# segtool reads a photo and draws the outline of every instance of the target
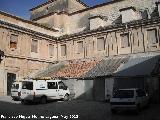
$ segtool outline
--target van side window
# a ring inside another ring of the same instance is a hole
[[[23,89],[33,90],[33,82],[24,81],[23,83],[22,81],[22,89]]]
[[[56,82],[47,82],[48,89],[58,89],[58,86]]]
[[[64,89],[65,85],[61,80],[59,83],[58,81],[59,89]]]

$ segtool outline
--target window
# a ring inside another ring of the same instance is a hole
[[[10,88],[15,89],[19,89],[19,84],[12,84],[12,87]]]
[[[50,56],[54,56],[54,45],[53,44],[49,44],[49,54]]]
[[[77,53],[82,53],[83,51],[83,41],[79,41],[78,43],[77,41],[77,47],[78,49],[77,48]]]
[[[16,49],[17,47],[18,35],[12,34],[11,33],[10,40],[10,48],[12,48]]]
[[[48,89],[58,89],[58,86],[56,82],[48,82],[47,85],[48,85]]]
[[[101,38],[97,38],[97,50],[100,51],[105,50],[105,41],[104,37],[99,37]]]
[[[113,97],[116,98],[133,98],[134,96],[134,90],[117,90],[116,92],[115,90]]]
[[[158,43],[157,36],[157,30],[155,29],[149,29],[151,30],[147,30],[147,39],[149,44],[154,44]]]
[[[94,50],[95,42],[93,41],[92,40],[91,46],[91,50],[95,51]]]
[[[66,56],[66,45],[64,44],[65,45],[61,45],[61,56]]]
[[[121,48],[125,48],[130,46],[129,39],[129,34],[127,33],[119,35],[121,36]]]
[[[31,45],[31,52],[33,52],[37,53],[38,51],[38,40],[34,40],[33,38]]]
[[[22,81],[22,89],[23,89],[33,90],[33,82],[24,81],[23,83]]]
[[[59,83],[58,81],[59,89],[64,89],[65,88],[65,84],[61,81]]]

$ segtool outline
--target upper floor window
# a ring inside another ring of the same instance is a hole
[[[91,50],[93,50],[94,52],[95,42],[96,41],[92,41],[91,44]]]
[[[155,29],[150,29],[148,30],[147,31],[147,39],[149,44],[154,44],[158,43],[157,34],[157,30]]]
[[[67,52],[66,51],[66,44],[62,45],[61,46],[61,56],[66,56]]]
[[[99,37],[101,38],[97,38],[97,50],[100,51],[105,50],[105,41],[104,37]]]
[[[16,49],[17,47],[18,35],[12,34],[11,33],[10,40],[10,48],[12,48]]]
[[[78,43],[77,41],[77,53],[82,53],[83,51],[83,41],[79,41]]]
[[[119,35],[121,36],[121,48],[125,48],[130,46],[129,39],[129,33],[127,33]]]
[[[38,40],[33,39],[31,45],[31,52],[33,52],[37,53],[38,51]]]
[[[53,44],[49,44],[49,54],[51,57],[54,56],[54,45]]]

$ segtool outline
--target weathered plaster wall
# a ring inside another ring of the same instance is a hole
[[[70,28],[70,33],[72,33],[75,31],[71,31],[73,30],[77,31],[81,28],[83,27],[87,27],[89,24],[89,20],[90,14],[95,15],[99,15],[108,17],[109,18],[107,19],[113,23],[115,23],[120,20],[118,20],[121,14],[119,10],[123,8],[130,7],[130,6],[134,6],[137,10],[138,11],[140,12],[141,11],[143,12],[144,10],[148,11],[149,17],[150,18],[152,14],[152,13],[155,9],[156,5],[154,4],[159,0],[139,0],[141,1],[137,0],[126,0],[122,1],[111,4],[106,5],[92,9],[85,11],[77,13],[79,14],[74,14],[70,16],[70,23],[74,23],[69,26]],[[85,17],[83,20],[82,18],[85,16]]]
[[[31,76],[38,71],[46,68],[47,66],[48,68],[49,63],[52,63],[52,61],[56,61],[57,59],[57,57],[51,57],[49,54],[49,47],[50,41],[53,45],[55,43],[51,40],[39,37],[36,37],[30,34],[26,34],[26,33],[15,30],[8,29],[3,27],[1,27],[0,30],[0,38],[1,43],[0,45],[0,49],[4,51],[5,55],[5,57],[0,65],[0,95],[6,95],[7,93],[7,73],[12,73],[16,74],[17,79],[19,77],[23,78],[24,77]],[[10,38],[11,34],[13,34],[18,35],[17,46],[17,48],[10,48]],[[32,39],[34,39],[38,40],[38,53],[33,54],[31,51],[31,43]]]
[[[48,29],[46,29],[37,25],[29,23],[30,22],[25,22],[19,19],[16,19],[7,15],[3,14],[0,14],[0,20],[3,21],[16,25],[21,27],[35,31],[43,34],[54,36],[59,36],[59,33]]]

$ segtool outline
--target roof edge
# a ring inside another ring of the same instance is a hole
[[[70,13],[66,13],[70,16],[72,16],[72,15],[80,13],[93,9],[107,5],[112,4],[123,1],[125,0],[115,0],[117,1],[112,1],[104,3],[91,7],[86,8],[81,10]],[[48,16],[55,13],[56,12],[52,12],[50,13],[49,13],[45,15],[38,17],[32,20],[39,20],[40,19]],[[79,1],[81,0],[77,0]]]
[[[89,6],[80,0],[75,0],[84,6],[88,8]]]
[[[31,24],[42,28],[56,32],[57,32],[59,31],[51,28],[49,28],[44,26],[37,23],[33,22],[32,21],[21,18],[12,14],[7,13],[3,11],[0,11],[0,15],[1,14],[5,16],[7,16],[13,18],[17,20],[19,20],[23,22]]]
[[[126,1],[124,0],[118,0],[114,1],[115,0],[108,2],[107,2],[93,6],[88,8],[77,11],[76,11],[72,13],[69,14],[72,15],[86,11],[100,7],[107,5],[112,4],[123,1]]]
[[[34,7],[29,10],[30,11],[32,11],[36,9],[46,5],[55,1],[57,0],[51,0],[49,1],[48,1],[39,5]]]

